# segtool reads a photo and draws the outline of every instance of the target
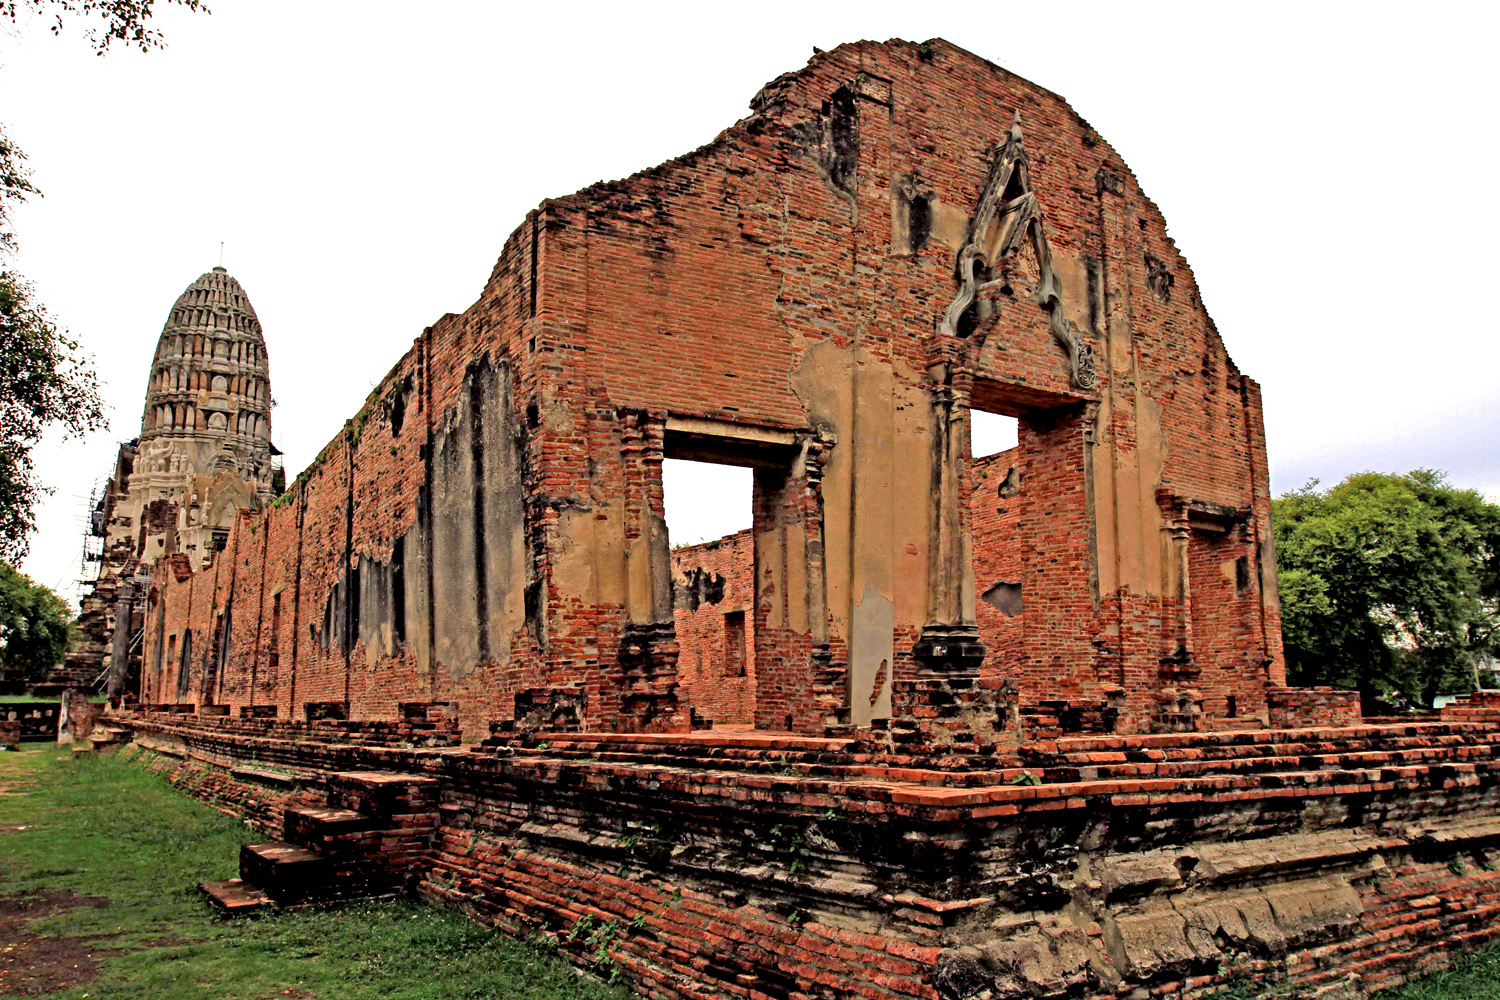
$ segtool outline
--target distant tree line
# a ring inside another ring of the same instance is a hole
[[[1474,490],[1454,488],[1439,471],[1419,470],[1403,475],[1361,472],[1324,491],[1315,480],[1272,501],[1284,641],[1289,683],[1299,686],[1326,685],[1361,691],[1366,697],[1414,707],[1430,707],[1435,696],[1495,685],[1491,671],[1500,643],[1500,507]]]
[[[44,679],[51,670],[61,662],[75,631],[74,619],[70,607],[50,589],[36,583],[7,564],[0,562],[0,670],[8,679],[32,682]]]

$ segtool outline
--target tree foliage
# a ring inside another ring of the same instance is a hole
[[[32,452],[49,426],[60,425],[66,438],[106,426],[97,376],[75,340],[70,339],[35,300],[32,288],[18,273],[0,263],[0,558],[18,562],[28,549],[38,503],[50,492],[35,476]],[[16,245],[9,223],[9,209],[29,194],[38,193],[25,166],[25,155],[0,131],[0,254],[8,255]]]
[[[1276,499],[1273,504],[1284,639],[1290,683],[1357,688],[1367,695],[1427,706],[1436,694],[1472,691],[1478,667],[1500,651],[1500,508],[1477,492],[1451,487],[1440,472],[1417,470],[1405,475],[1366,473],[1354,475],[1324,492],[1315,480]]]
[[[7,564],[0,562],[0,666],[8,673],[18,672],[29,681],[40,680],[60,662],[69,645],[75,628],[73,617],[67,604],[48,588],[37,584]]]
[[[58,424],[67,438],[106,427],[97,376],[75,340],[68,337],[35,298],[33,287],[7,263],[17,248],[10,224],[11,209],[30,195],[40,195],[31,180],[24,153],[9,139],[0,125],[0,559],[18,561],[28,550],[37,505],[50,491],[36,477],[31,453],[47,429]],[[100,56],[116,42],[146,51],[164,46],[163,34],[149,25],[156,0],[0,0],[0,17],[15,23],[24,12],[53,17],[53,34],[60,33],[67,16],[88,19],[87,39]],[[164,0],[194,11],[209,12],[201,0]]]
[[[96,53],[102,55],[116,42],[145,51],[162,47],[165,43],[161,32],[150,26],[155,0],[0,0],[0,14],[14,22],[26,11],[53,18],[51,29],[54,34],[60,34],[67,17],[80,16],[90,21],[86,36]],[[176,4],[194,11],[210,12],[201,0],[167,0],[167,4]]]

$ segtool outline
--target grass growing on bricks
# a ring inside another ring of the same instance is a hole
[[[519,1000],[625,1000],[626,992],[582,977],[562,959],[532,945],[516,942],[452,913],[410,901],[375,902],[220,922],[196,892],[198,881],[233,877],[241,844],[266,840],[238,820],[190,800],[161,779],[113,756],[74,758],[68,750],[48,746],[0,755],[0,915],[10,949],[0,960],[0,991],[45,989],[56,997],[258,1000],[272,996],[358,1000],[365,998],[515,998]]]

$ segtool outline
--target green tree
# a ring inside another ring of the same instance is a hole
[[[0,665],[6,673],[18,673],[28,680],[40,680],[60,662],[69,645],[75,628],[73,616],[67,604],[48,588],[37,584],[6,563],[0,563]]]
[[[102,25],[92,22],[85,36],[98,54],[103,55],[115,41],[145,51],[162,47],[165,43],[161,32],[149,26],[155,0],[0,0],[0,15],[16,22],[22,12],[29,11],[42,16],[51,16],[53,34],[60,34],[67,17],[80,16],[91,21],[102,21]],[[168,0],[168,4],[176,4],[194,11],[209,12],[200,0]]]
[[[97,376],[88,358],[36,299],[33,287],[8,264],[18,245],[10,224],[11,209],[30,195],[40,195],[26,167],[26,156],[0,128],[0,558],[16,562],[27,553],[38,504],[51,492],[35,476],[32,452],[47,429],[60,425],[64,439],[106,427]],[[0,0],[0,17],[15,23],[24,12],[53,17],[53,34],[60,33],[66,18],[80,17],[89,22],[86,38],[100,56],[116,42],[146,51],[164,46],[164,37],[149,24],[156,0]],[[165,0],[193,11],[209,12],[200,0]]]
[[[1354,474],[1329,490],[1319,492],[1316,480],[1273,501],[1285,648],[1291,684],[1329,684],[1419,706],[1430,705],[1435,694],[1472,691],[1478,666],[1500,651],[1500,509],[1475,491],[1454,488],[1439,471],[1417,470],[1406,475]]]
[[[16,562],[27,552],[38,503],[50,492],[35,475],[32,453],[46,429],[60,424],[66,437],[104,428],[105,421],[97,376],[79,348],[36,301],[30,284],[12,269],[0,264],[0,559]],[[8,223],[12,205],[37,192],[25,166],[25,156],[0,129],[0,261],[12,254],[16,241]]]

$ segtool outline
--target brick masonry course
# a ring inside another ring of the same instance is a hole
[[[1238,976],[1289,978],[1316,996],[1353,996],[1430,971],[1496,935],[1500,724],[1463,722],[1066,739],[1033,743],[1021,759],[895,756],[874,741],[747,734],[584,734],[499,738],[468,749],[341,745],[245,735],[189,716],[161,713],[137,719],[129,755],[202,800],[245,816],[264,834],[281,838],[286,810],[322,807],[334,787],[358,771],[432,779],[439,820],[424,842],[392,857],[420,894],[514,933],[547,936],[578,962],[605,973],[617,967],[642,995],[668,997],[865,997],[1204,996]]]

